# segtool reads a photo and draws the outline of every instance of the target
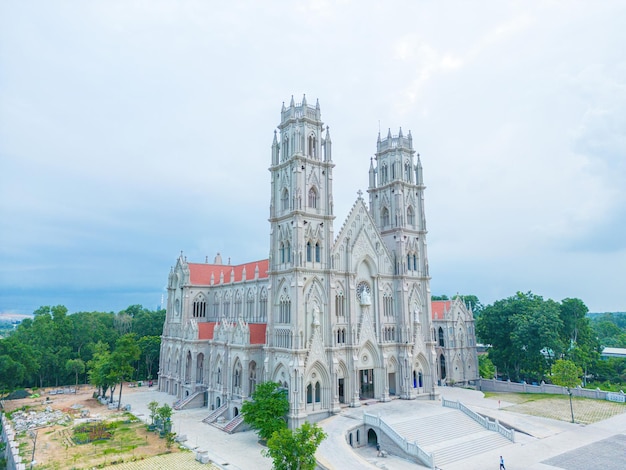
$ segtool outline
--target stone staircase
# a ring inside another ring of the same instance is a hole
[[[227,433],[231,434],[235,431],[237,427],[243,423],[243,416],[239,415],[235,417],[230,421],[223,427],[223,431],[227,432]]]
[[[209,424],[210,424],[216,421],[227,409],[227,405],[225,404],[213,411],[212,413],[202,420],[202,422]]]
[[[435,463],[438,467],[459,460],[510,444],[510,441],[496,432],[487,430],[462,412],[454,409],[443,411],[438,414],[391,424],[394,430],[411,442],[417,442],[421,448],[434,455]]]
[[[201,391],[197,391],[192,394],[188,396],[183,399],[176,401],[173,405],[173,409],[177,410],[181,410],[182,409],[194,399],[201,394],[205,392]]]

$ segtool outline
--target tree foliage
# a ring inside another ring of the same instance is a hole
[[[305,422],[302,426],[294,430],[284,428],[274,432],[267,443],[268,448],[263,454],[273,459],[273,468],[277,470],[314,470],[316,467],[315,452],[321,443],[327,436],[318,425]]]
[[[482,354],[478,356],[479,369],[479,373],[480,377],[487,379],[491,379],[495,377],[495,366],[486,354]]]
[[[599,357],[599,344],[596,339],[587,316],[588,309],[580,299],[564,299],[560,304],[550,299],[546,300],[530,292],[526,293],[519,292],[514,296],[501,300],[484,308],[476,323],[476,332],[481,341],[489,345],[489,357],[501,375],[512,380],[538,381],[546,376],[555,360],[563,358],[573,361],[578,366],[593,366]]]
[[[565,387],[569,389],[574,388],[580,384],[580,378],[582,375],[582,369],[573,362],[568,360],[560,359],[553,364],[551,371],[551,380],[553,384]]]
[[[285,390],[280,388],[280,384],[273,382],[265,382],[258,385],[252,395],[252,401],[246,401],[243,405],[241,411],[245,422],[252,428],[256,430],[260,439],[267,440],[271,437],[274,432],[287,427],[286,426],[285,416],[289,410],[289,403]]]
[[[564,349],[559,333],[562,329],[559,304],[551,300],[544,301],[543,298],[534,294],[518,292],[516,295],[496,302],[483,310],[476,323],[476,331],[481,341],[489,345],[489,357],[500,373],[510,379],[518,381],[522,379],[539,380],[549,370],[552,360],[560,356]]]
[[[12,361],[21,365],[17,374],[12,376],[9,387],[40,387],[73,384],[85,381],[95,382],[108,389],[114,380],[103,378],[102,372],[112,364],[105,364],[112,358],[102,357],[103,351],[99,345],[107,344],[108,354],[113,354],[116,350],[121,331],[132,331],[135,335],[135,341],[140,347],[141,356],[137,357],[131,363],[133,378],[151,378],[156,375],[159,365],[160,336],[164,319],[164,310],[151,311],[139,305],[131,306],[118,314],[110,312],[78,312],[70,315],[63,305],[43,306],[35,311],[33,317],[25,319],[5,338],[0,341],[0,356],[7,355]],[[80,361],[87,366],[81,371]],[[92,365],[98,369],[92,371]]]

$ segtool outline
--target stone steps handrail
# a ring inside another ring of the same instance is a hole
[[[204,392],[201,391],[197,391],[183,399],[179,400],[175,403],[174,404],[173,408],[177,410],[180,410],[200,394]]]
[[[484,417],[473,411],[459,401],[453,401],[442,398],[442,405],[445,407],[457,409],[461,411],[485,428],[491,431],[497,432],[504,437],[512,442],[515,442],[515,434],[514,430],[502,426],[497,419],[493,421],[486,417]]]
[[[408,454],[415,457],[430,468],[433,469],[435,468],[433,455],[420,447],[416,442],[410,443],[381,418],[377,416],[366,413],[364,413],[364,424],[374,426],[378,428],[382,432],[399,447]]]

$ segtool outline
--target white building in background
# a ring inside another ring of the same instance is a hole
[[[333,202],[333,154],[329,130],[321,120],[320,104],[294,103],[293,97],[289,106],[282,106],[280,122],[271,146],[270,231],[269,258],[238,265],[223,264],[219,253],[213,263],[190,263],[181,255],[169,275],[166,319],[162,339],[158,388],[193,406],[205,406],[211,410],[220,410],[227,419],[237,416],[243,402],[250,397],[258,383],[269,380],[281,383],[288,393],[290,426],[296,427],[306,420],[316,421],[339,411],[341,405],[360,406],[364,400],[435,398],[435,385],[454,369],[454,382],[478,378],[473,324],[468,317],[441,318],[441,328],[434,326],[431,307],[424,206],[424,186],[421,162],[414,149],[411,133],[378,137],[376,153],[369,166],[368,205],[360,192],[340,230],[335,234]],[[440,346],[440,329],[455,342]],[[456,329],[449,334],[448,323]],[[464,368],[457,374],[458,363]]]

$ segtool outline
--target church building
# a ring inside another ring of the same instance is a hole
[[[478,377],[473,321],[462,301],[438,308],[439,316],[433,317],[427,249],[422,166],[410,132],[378,137],[375,156],[370,160],[367,201],[360,191],[345,221],[335,231],[333,201],[333,172],[335,165],[329,128],[322,122],[319,102],[309,106],[305,96],[301,102],[282,106],[280,120],[272,142],[269,172],[271,176],[269,215],[270,244],[268,258],[237,265],[224,264],[219,253],[213,263],[190,262],[181,254],[169,275],[167,308],[160,353],[159,389],[178,398],[177,406],[205,406],[213,416],[232,421],[260,382],[279,381],[289,397],[289,425],[296,428],[306,420],[317,421],[339,411],[341,406],[357,407],[370,400],[435,398],[437,384],[445,383],[448,374],[455,369],[454,382],[470,381]]]

